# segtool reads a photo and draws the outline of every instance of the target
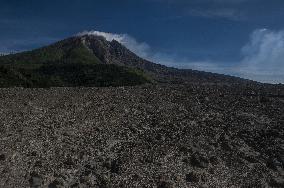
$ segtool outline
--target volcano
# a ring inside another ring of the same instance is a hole
[[[138,85],[148,83],[189,83],[187,82],[202,83],[206,82],[215,83],[251,83],[251,81],[235,77],[198,71],[177,69],[154,63],[144,59],[132,52],[116,40],[108,41],[103,36],[91,35],[87,35],[76,36],[57,42],[48,46],[30,51],[0,57],[0,87],[63,87],[84,86],[88,87],[95,86],[119,86]]]

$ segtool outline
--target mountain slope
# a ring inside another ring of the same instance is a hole
[[[150,79],[140,70],[134,68],[116,65],[114,64],[105,64],[83,43],[82,38],[74,37],[61,41],[49,46],[27,52],[0,57],[0,87],[22,86],[23,87],[55,87],[66,86],[70,87],[75,86],[111,86],[136,85],[150,82]]]
[[[105,38],[99,36],[89,35],[78,36],[84,44],[84,45],[94,53],[103,63],[110,64],[116,64],[129,67],[138,68],[143,70],[155,80],[158,82],[174,83],[197,82],[208,82],[212,83],[216,82],[227,83],[252,83],[251,81],[231,76],[194,70],[186,69],[180,69],[169,67],[151,62],[144,59],[138,56],[134,53],[118,42],[114,40],[110,42],[105,40]]]
[[[215,83],[219,82],[224,83],[247,83],[247,80],[229,76],[190,70],[182,70],[153,63],[139,57],[115,40],[111,41],[107,41],[104,37],[91,35],[82,35],[73,37],[60,41],[49,46],[26,52],[0,57],[0,87],[20,86],[27,87],[73,86],[107,86],[136,85],[151,82],[182,83],[189,82],[202,83],[206,82]]]
[[[0,66],[0,87],[64,87],[83,86],[90,87],[97,86],[95,87],[118,86],[139,85],[150,81],[141,71],[113,65],[95,64],[84,64],[72,63],[66,64],[60,63],[62,64],[53,64],[41,65],[35,68],[30,69],[25,67],[23,68],[19,68],[13,65],[5,66]]]

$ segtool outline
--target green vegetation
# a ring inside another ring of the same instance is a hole
[[[77,63],[71,64],[65,64],[61,63],[59,64],[53,64],[43,65],[38,68],[33,69],[27,68],[18,67],[14,65],[5,65],[0,66],[0,87],[63,87],[84,86],[88,87],[95,86],[100,87],[113,86],[117,86],[136,85],[145,83],[151,81],[137,70],[110,64],[111,65],[101,64],[81,64]]]
[[[146,76],[142,70],[120,66],[112,64],[104,64],[87,48],[81,43],[77,44],[65,42],[63,41],[47,47],[27,52],[0,57],[0,87],[64,87],[85,86],[89,87],[94,86],[102,87],[109,86],[117,86],[136,85],[150,82],[150,79]]]

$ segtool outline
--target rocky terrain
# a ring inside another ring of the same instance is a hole
[[[20,88],[0,89],[0,187],[46,187],[50,188],[63,187],[153,187],[160,188],[183,187],[284,187],[284,85],[274,85],[204,84],[172,85],[147,85],[123,87],[95,88],[70,88],[26,89]]]

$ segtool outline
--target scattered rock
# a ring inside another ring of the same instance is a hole
[[[274,170],[278,170],[278,168],[283,168],[282,165],[281,161],[280,163],[276,158],[271,158],[269,159],[268,159],[267,163],[267,167],[268,167]]]
[[[212,158],[211,156],[209,160],[212,165],[218,165],[218,163],[219,159],[215,156],[212,156]]]
[[[268,103],[269,102],[269,98],[265,96],[259,96],[258,99],[260,103]]]
[[[6,157],[5,154],[0,154],[0,161],[5,161]]]
[[[157,188],[174,188],[172,183],[167,181],[161,181],[157,184]]]
[[[73,159],[71,158],[73,157],[68,157],[64,162],[64,164],[70,167],[75,165],[75,163]]]
[[[80,184],[79,183],[75,183],[70,186],[72,188],[80,188]]]
[[[38,174],[34,172],[34,173],[31,174],[30,176],[31,176],[29,180],[30,186],[32,188],[38,188],[42,187],[43,183],[43,181],[42,177],[38,175]]]
[[[203,168],[207,168],[209,163],[207,159],[203,156],[198,153],[196,153],[192,155],[190,159],[190,161],[191,165],[196,167]]]
[[[113,160],[111,163],[111,169],[110,167],[111,173],[115,173],[118,174],[120,169],[120,161],[118,160]]]
[[[33,151],[33,153],[32,151],[30,155],[34,157],[37,156],[37,152],[35,151]]]
[[[197,183],[199,181],[199,177],[196,173],[192,172],[189,173],[185,175],[187,176],[185,178],[187,182]]]
[[[47,188],[63,188],[64,187],[64,183],[63,182],[56,179],[57,180],[55,180],[47,186],[49,187]]]
[[[269,184],[271,187],[282,188],[284,187],[284,178],[283,177],[280,177],[276,178],[272,178]]]

